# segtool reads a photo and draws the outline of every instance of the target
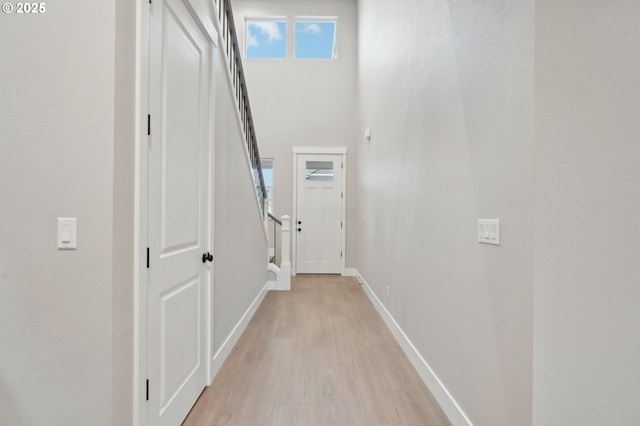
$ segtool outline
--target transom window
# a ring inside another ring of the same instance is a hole
[[[303,17],[305,18],[295,18],[295,57],[298,59],[337,59],[336,39],[337,18],[329,18]]]
[[[287,29],[286,18],[262,18],[258,19],[245,19],[245,47],[246,57],[252,59],[285,59],[287,50]]]

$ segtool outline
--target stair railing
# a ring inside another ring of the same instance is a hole
[[[238,109],[244,132],[246,146],[254,175],[254,179],[263,217],[266,217],[265,201],[267,197],[267,192],[264,180],[255,130],[242,61],[242,57],[238,42],[238,38],[233,16],[230,0],[216,0],[220,30],[224,43],[224,48],[235,94]]]
[[[279,259],[282,259],[281,254],[279,257],[278,250],[278,243],[277,245],[278,237],[278,229],[282,229],[282,221],[270,213],[268,213],[268,218],[272,223],[273,233],[273,237],[272,244],[270,244],[270,249],[273,244],[273,256],[270,255],[269,263],[273,263],[280,267]]]

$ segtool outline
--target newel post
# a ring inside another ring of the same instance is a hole
[[[288,215],[284,215],[281,217],[282,227],[281,242],[282,248],[281,252],[282,258],[282,262],[291,262],[290,255],[290,218]]]
[[[290,217],[284,214],[281,218],[282,225],[281,234],[281,254],[282,258],[281,262],[280,271],[278,275],[278,280],[277,284],[279,290],[291,290],[291,259],[290,246],[291,242],[290,238]]]

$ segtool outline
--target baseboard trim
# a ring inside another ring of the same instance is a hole
[[[473,426],[471,422],[423,357],[418,351],[393,317],[370,287],[357,269],[353,269],[353,273],[348,276],[355,276],[359,283],[361,283],[365,292],[407,356],[421,378],[454,426]]]
[[[222,365],[230,353],[240,337],[246,328],[248,324],[270,289],[270,284],[268,281],[261,290],[237,324],[211,360],[211,372],[210,383],[211,383],[219,371]]]
[[[357,269],[353,268],[345,268],[344,271],[343,276],[352,276],[357,278],[358,277],[358,273]]]

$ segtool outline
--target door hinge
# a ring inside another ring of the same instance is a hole
[[[344,163],[341,163],[341,169],[344,169]]]
[[[147,378],[146,383],[146,401],[149,401],[149,381]]]
[[[148,114],[147,132],[147,135],[150,135],[151,133],[151,116],[152,115]],[[151,1],[148,2],[151,3]]]
[[[343,253],[342,250],[340,256],[341,254],[341,259],[343,257]]]
[[[341,222],[341,228],[343,228],[343,222]]]
[[[341,199],[345,198],[344,197],[344,195],[342,191],[341,193]]]
[[[151,248],[147,247],[146,254],[146,267],[149,268],[150,268],[150,249]]]

